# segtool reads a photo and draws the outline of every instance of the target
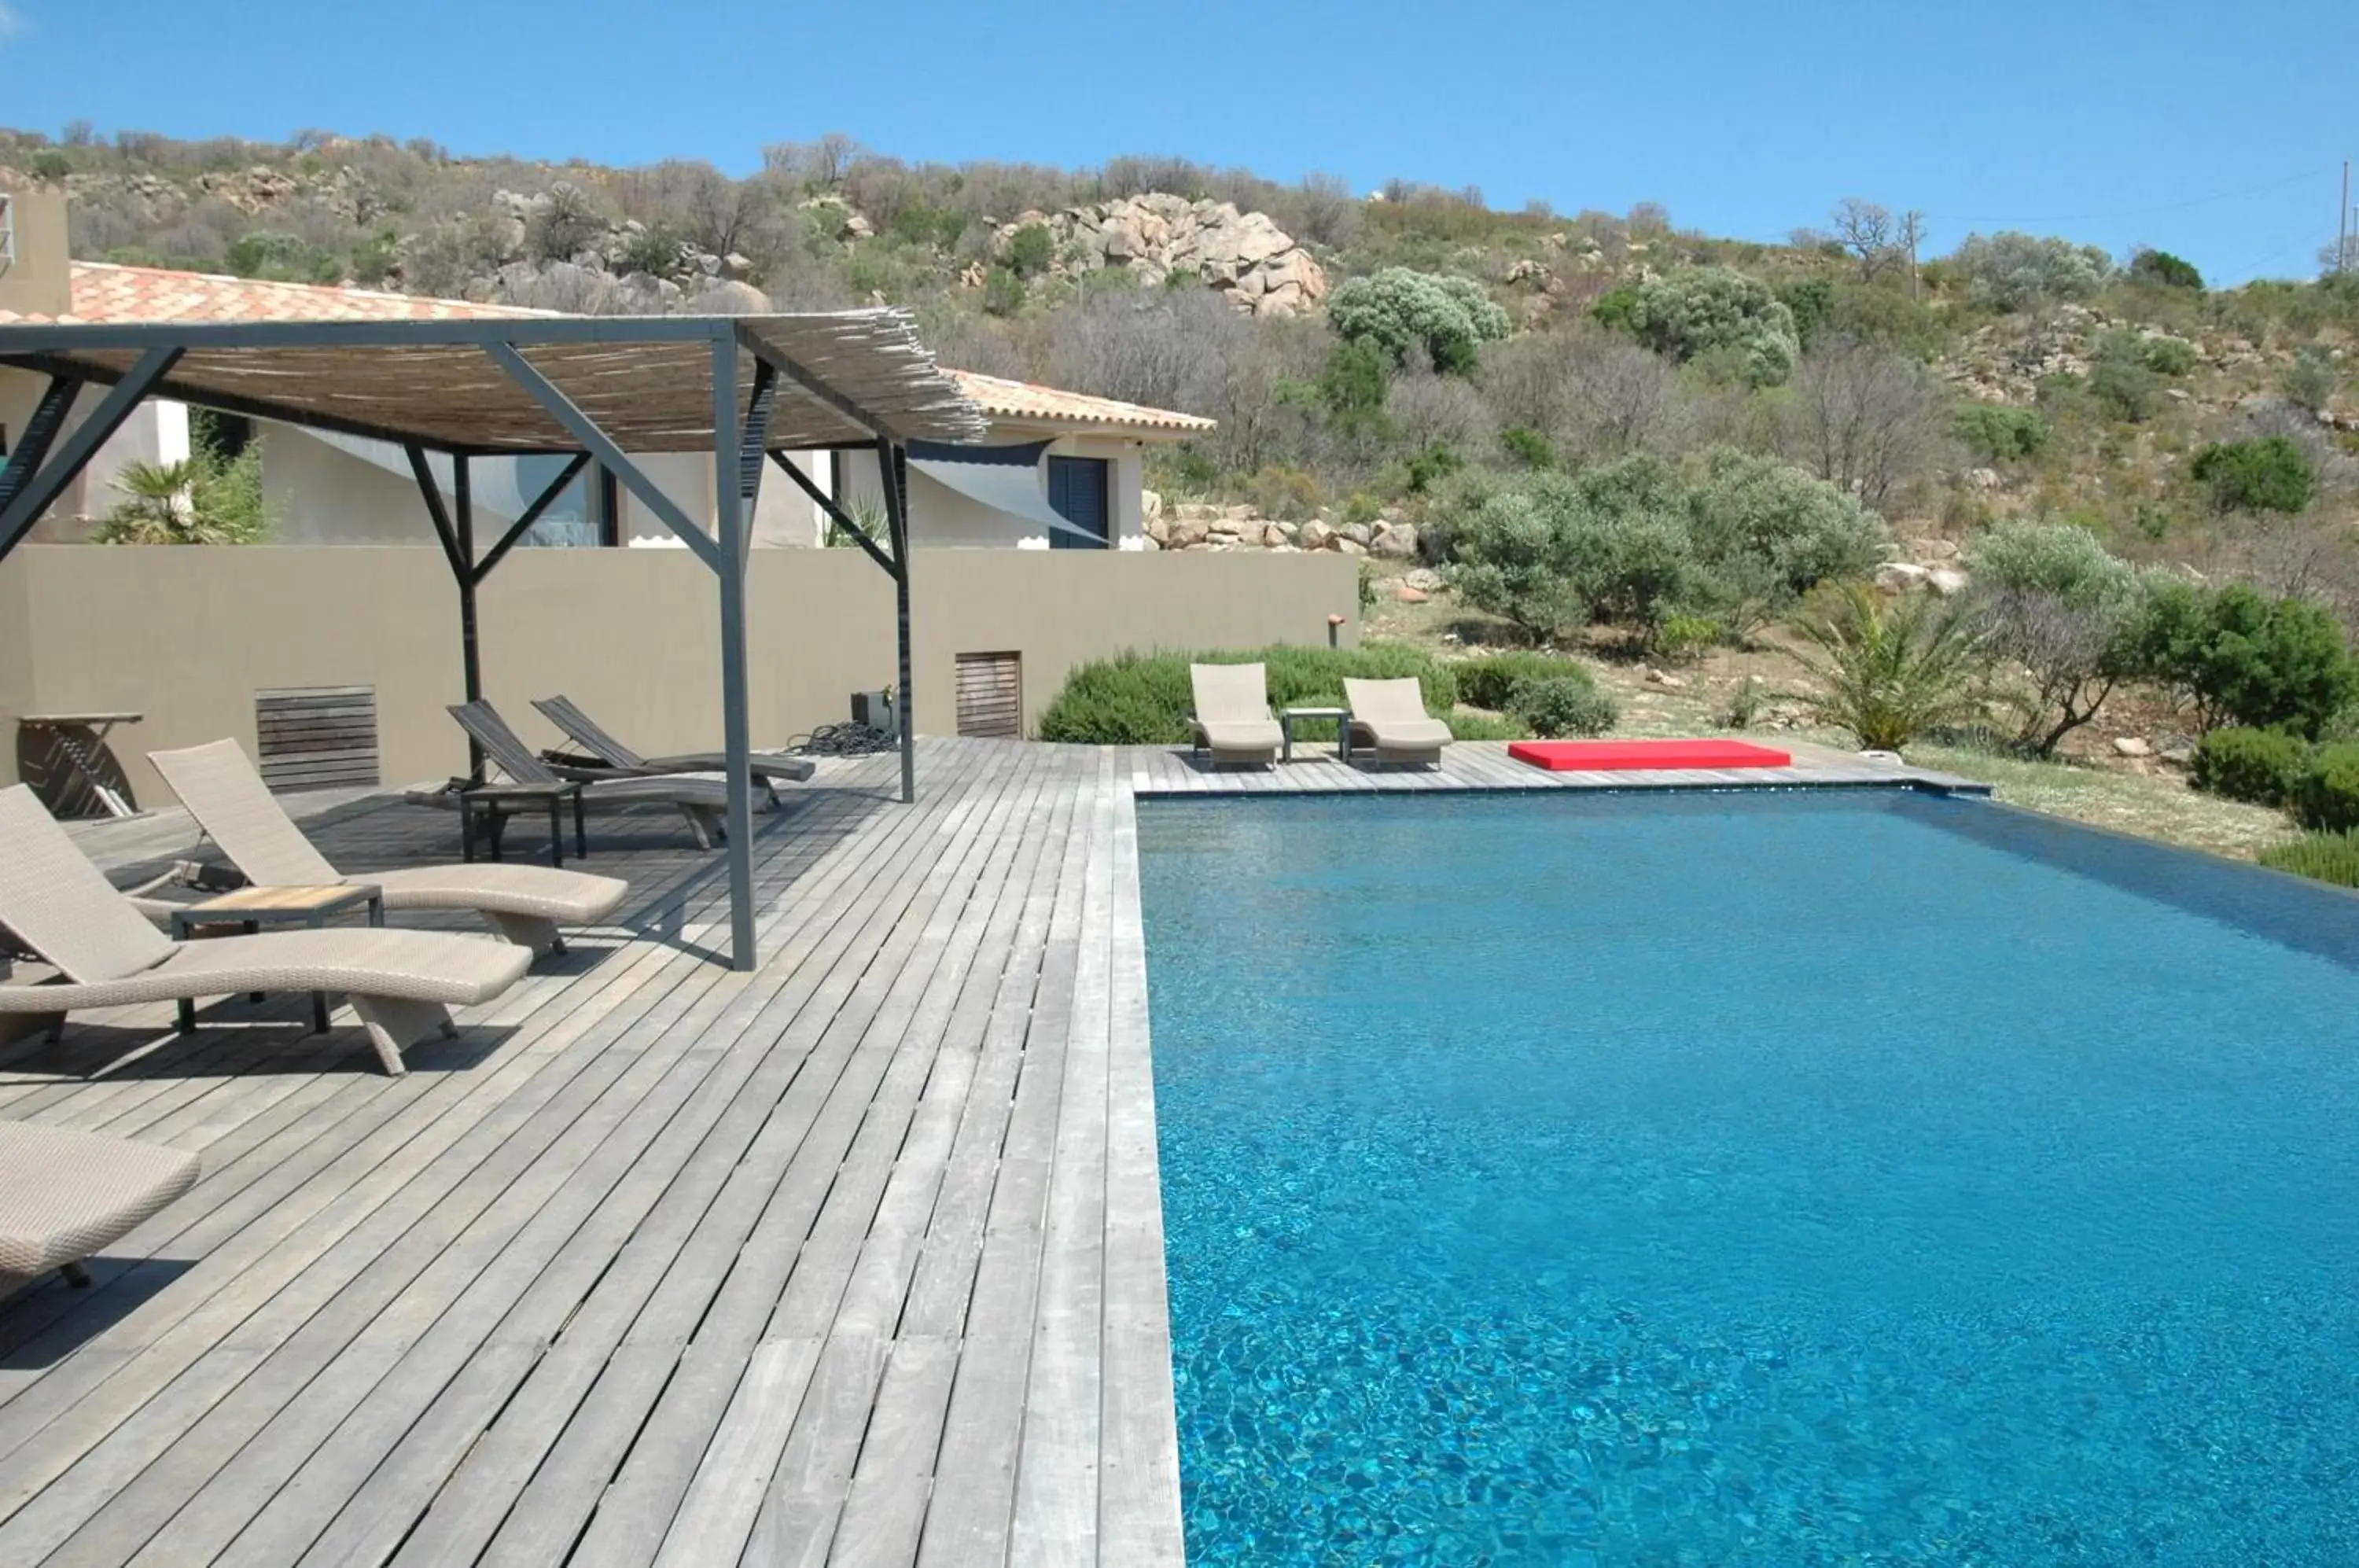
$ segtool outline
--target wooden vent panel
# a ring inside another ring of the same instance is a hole
[[[1021,655],[1016,652],[957,654],[957,729],[961,736],[1022,738]]]
[[[375,787],[381,782],[376,706],[373,686],[293,689],[260,691],[255,698],[259,765],[265,782],[275,791],[343,787]]]

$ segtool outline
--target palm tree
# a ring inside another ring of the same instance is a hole
[[[211,448],[201,444],[190,458],[168,463],[129,462],[112,481],[124,496],[92,534],[96,542],[113,544],[230,545],[257,542],[267,536],[271,520],[260,489],[259,447],[251,447],[236,459],[223,459]]]
[[[1976,623],[1927,595],[1904,598],[1889,605],[1867,584],[1843,584],[1840,611],[1799,627],[1820,654],[1793,656],[1821,685],[1821,691],[1787,694],[1809,708],[1815,718],[1852,731],[1864,748],[1897,751],[1931,727],[1979,718],[1987,709],[1985,633]]]

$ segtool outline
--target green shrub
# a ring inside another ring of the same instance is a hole
[[[1330,325],[1345,340],[1379,348],[1394,366],[1404,363],[1412,346],[1422,346],[1435,369],[1450,374],[1472,371],[1480,344],[1506,338],[1511,324],[1506,314],[1473,279],[1394,267],[1367,277],[1350,279],[1336,287],[1327,301]]]
[[[1518,683],[1530,680],[1577,681],[1595,684],[1586,666],[1560,657],[1537,652],[1510,652],[1461,661],[1450,666],[1460,700],[1474,707],[1501,712],[1508,711],[1511,693]]]
[[[1245,486],[1248,497],[1261,517],[1281,520],[1302,521],[1313,516],[1323,502],[1323,494],[1316,478],[1307,471],[1272,463],[1253,475]]]
[[[1518,681],[1509,694],[1508,710],[1540,737],[1552,738],[1572,735],[1604,735],[1618,721],[1618,706],[1588,680],[1543,677]]]
[[[1733,355],[1748,381],[1758,387],[1783,383],[1791,372],[1800,346],[1793,311],[1763,281],[1723,267],[1698,267],[1645,280],[1639,287],[1630,318],[1632,329],[1643,343],[1681,361],[1716,354]]]
[[[1552,444],[1538,431],[1524,427],[1515,427],[1502,430],[1499,437],[1501,446],[1524,467],[1535,470],[1553,469],[1558,466],[1558,456]]]
[[[1048,271],[1054,259],[1054,239],[1049,229],[1041,223],[1030,223],[1018,227],[1009,237],[1002,252],[1003,265],[1021,280]]]
[[[1690,615],[1672,615],[1665,619],[1657,633],[1655,648],[1666,659],[1676,661],[1697,660],[1723,639],[1724,629],[1721,622],[1713,617]]]
[[[2348,651],[2342,627],[2322,605],[2295,598],[2271,600],[2241,583],[2210,591],[2174,582],[2151,590],[2134,635],[2136,668],[2194,708],[2198,727],[2205,732],[2229,723],[2256,728],[2286,728],[2313,737],[2359,693],[2359,667]]]
[[[2256,855],[2260,865],[2345,887],[2359,887],[2359,832],[2309,833],[2262,847]]]
[[[1182,745],[1190,737],[1186,715],[1193,706],[1190,663],[1263,662],[1272,707],[1342,705],[1343,678],[1417,678],[1430,713],[1448,713],[1459,697],[1451,672],[1418,648],[1373,643],[1352,649],[1287,647],[1208,652],[1127,652],[1114,659],[1092,661],[1077,668],[1038,720],[1038,732],[1042,741],[1106,745]]]
[[[1461,712],[1456,712],[1443,716],[1454,739],[1462,741],[1508,741],[1531,738],[1533,734],[1528,725],[1512,715]]]
[[[2204,287],[2201,273],[2193,265],[2172,254],[2149,248],[2141,248],[2134,256],[2127,272],[2133,280],[2167,288],[2182,289],[2201,293]]]
[[[2090,394],[2110,418],[2131,423],[2142,423],[2151,413],[2160,391],[2160,377],[2138,358],[2118,354],[2100,356],[2090,372],[2087,384]]]
[[[35,155],[31,161],[31,171],[36,179],[50,182],[63,181],[72,171],[72,165],[64,154],[52,150],[45,150]]]
[[[1465,463],[1455,451],[1445,443],[1435,442],[1409,459],[1407,464],[1407,488],[1413,494],[1425,495],[1439,482],[1462,470]]]
[[[1973,402],[1961,408],[1956,419],[1957,433],[1969,451],[1986,461],[2000,462],[2035,457],[2046,446],[2049,432],[2046,420],[2034,409]]]
[[[2131,565],[2112,556],[2088,529],[2071,524],[2013,520],[1999,524],[1975,542],[1967,556],[1976,587],[1975,603],[1988,627],[1991,651],[2020,667],[2029,681],[2015,697],[2025,719],[2017,744],[2039,756],[2051,755],[2065,735],[2093,719],[2118,682],[2136,672],[2148,583]]]
[[[1347,524],[1372,524],[1384,515],[1384,504],[1382,498],[1371,491],[1357,490],[1346,496],[1342,506],[1343,520]]]
[[[2296,818],[2303,827],[2320,832],[2347,833],[2359,829],[2359,743],[2338,743],[2321,747],[2311,758],[2310,766],[2295,789],[2291,801]]]
[[[2182,338],[2167,335],[2155,335],[2141,338],[2138,350],[2140,361],[2148,370],[2168,377],[2180,377],[2193,371],[2201,362],[2199,353],[2194,344]]]
[[[1807,351],[1827,328],[1836,314],[1837,298],[1833,282],[1822,278],[1808,278],[1788,281],[1776,289],[1777,298],[1787,306],[1793,318],[1799,346]]]
[[[2216,507],[2224,512],[2260,512],[2298,513],[2309,506],[2316,483],[2316,472],[2306,454],[2288,437],[2274,436],[2254,441],[2215,443],[2199,452],[2190,469],[2194,477],[2207,486]]]
[[[2006,310],[2018,310],[2040,299],[2080,299],[2093,293],[2113,273],[2112,260],[2103,250],[2056,238],[2035,236],[2018,232],[2002,232],[1992,235],[1970,234],[1947,261],[1943,274],[1962,279],[1973,300]]]
[[[1623,285],[1600,295],[1591,305],[1589,314],[1593,321],[1610,330],[1636,333],[1636,319],[1639,290],[1635,286]]]
[[[995,265],[987,272],[983,289],[983,308],[989,314],[1005,317],[1014,315],[1020,311],[1027,299],[1027,290],[1022,278],[1007,267]]]
[[[2190,781],[2195,788],[2230,799],[2273,806],[2283,804],[2292,798],[2309,769],[2312,747],[2299,737],[2283,731],[2226,726],[2208,733],[2198,745],[2190,771]]]
[[[168,463],[128,463],[113,482],[124,496],[92,534],[98,544],[236,545],[266,543],[277,521],[262,487],[263,441],[254,439],[234,457],[224,456],[201,422],[196,424],[190,458]]]
[[[2314,344],[2302,346],[2280,375],[2279,387],[2288,399],[2305,411],[2314,414],[2326,408],[2339,387],[2341,376],[2332,354]]]
[[[1315,384],[1316,394],[1336,428],[1348,434],[1381,435],[1386,429],[1385,408],[1389,388],[1389,361],[1385,351],[1372,343],[1344,340],[1332,348]]]

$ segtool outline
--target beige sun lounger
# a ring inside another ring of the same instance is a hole
[[[360,880],[382,888],[385,909],[464,909],[478,912],[510,942],[539,953],[562,952],[560,926],[593,924],[613,912],[628,894],[627,881],[535,865],[471,864],[386,870],[350,878],[330,864],[286,813],[236,742],[226,739],[194,747],[148,753],[151,761],[204,832],[251,883],[266,886],[314,887]]]
[[[258,992],[340,992],[346,995],[389,1074],[405,1072],[401,1051],[454,1029],[448,1007],[486,1002],[507,989],[529,967],[531,953],[515,945],[465,935],[376,928],[299,930],[176,943],[158,930],[84,856],[26,785],[0,790],[0,919],[20,942],[60,973],[49,983],[0,985],[0,1012],[55,1029],[70,1011]]]
[[[198,1177],[199,1157],[183,1150],[61,1127],[12,1121],[0,1123],[0,1284],[33,1279],[55,1268],[75,1287],[90,1282],[82,1262],[130,1232],[187,1191]]]
[[[1375,680],[1345,678],[1345,702],[1352,714],[1351,727],[1353,746],[1373,748],[1379,763],[1434,765],[1451,738],[1448,724],[1427,714],[1420,684],[1415,678]]]
[[[1270,713],[1264,664],[1190,664],[1195,710],[1190,719],[1199,752],[1209,752],[1214,766],[1267,766],[1275,760],[1283,740],[1281,727]]]
[[[726,752],[714,751],[647,757],[635,752],[590,717],[575,702],[561,695],[531,700],[533,707],[597,761],[619,775],[658,775],[727,771]],[[816,769],[812,761],[785,754],[756,751],[748,757],[751,779],[777,802],[776,784],[780,780],[809,781]]]

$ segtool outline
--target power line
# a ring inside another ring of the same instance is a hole
[[[2015,217],[1971,216],[1943,212],[1929,213],[1928,217],[1956,223],[2021,224],[2100,221],[2175,211],[2281,190],[2336,172],[2336,166],[2328,166],[2265,184],[2166,203],[2109,211]]]

